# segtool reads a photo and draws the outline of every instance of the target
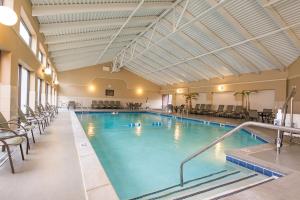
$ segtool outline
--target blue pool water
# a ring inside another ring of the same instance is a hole
[[[120,113],[116,115],[109,113],[87,113],[89,114],[77,115],[98,157],[102,164],[120,199],[128,199],[173,185],[179,183],[179,165],[187,156],[221,136],[231,128],[221,126],[214,124],[209,125],[196,121],[184,119],[182,120],[150,113]],[[260,140],[256,139],[244,131],[240,131],[239,133],[232,136],[197,158],[187,164],[184,171],[186,180],[203,176],[224,169],[232,169],[233,165],[226,161],[224,151],[228,149],[240,148],[264,143]],[[138,123],[140,126],[131,127],[130,123]],[[152,122],[161,122],[161,125],[157,125]]]

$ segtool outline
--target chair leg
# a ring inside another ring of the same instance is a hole
[[[24,158],[23,147],[22,149],[22,144],[19,145],[22,158],[22,160],[26,160]]]
[[[42,134],[40,124],[41,123],[37,122],[39,130],[40,136]]]
[[[5,146],[2,146],[2,152],[5,152]]]
[[[32,129],[31,128],[32,140],[33,138],[33,143],[35,143],[35,139],[34,134]]]
[[[25,135],[26,140],[27,144],[26,151],[26,153],[27,155],[30,148],[29,139],[27,135]]]
[[[8,144],[3,141],[2,142],[4,143],[5,147],[7,150],[7,152],[10,164],[12,173],[14,174],[15,172],[13,164],[10,150],[8,145],[6,145]]]

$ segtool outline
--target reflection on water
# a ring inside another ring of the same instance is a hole
[[[175,125],[174,135],[174,139],[177,141],[179,141],[181,136],[181,130],[180,125],[181,124],[177,123]]]
[[[141,136],[141,132],[142,132],[141,126],[138,126],[137,128],[136,126],[135,133],[137,136]]]
[[[93,123],[88,123],[87,129],[87,133],[88,137],[92,137],[95,136],[95,128]]]
[[[222,143],[218,143],[215,145],[215,151],[214,149],[215,158],[218,160],[222,160],[223,162],[224,158],[224,152],[223,145]]]

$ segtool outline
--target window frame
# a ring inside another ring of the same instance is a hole
[[[44,60],[44,55],[42,51],[40,49],[38,52],[38,60],[39,60],[42,65]]]
[[[18,107],[22,110],[21,100],[22,96],[22,90],[21,92],[22,86],[22,71],[23,69],[26,70],[27,76],[27,84],[26,99],[26,103],[27,107],[29,104],[29,100],[30,84],[30,72],[27,68],[23,67],[20,63],[18,66],[19,77],[18,75]],[[27,113],[27,108],[26,111]]]
[[[19,32],[20,35],[23,40],[30,48],[31,50],[32,46],[32,41],[33,37],[32,39],[32,34],[29,29],[27,25],[23,19],[21,17],[20,19],[20,26],[22,25],[24,27],[27,32],[29,36],[29,44],[27,44],[27,42],[23,37],[21,34],[21,27],[18,29],[20,29]]]
[[[37,105],[38,107],[41,103],[42,97],[41,99],[42,95],[42,79],[38,78],[37,78],[37,97],[36,95],[37,101]]]

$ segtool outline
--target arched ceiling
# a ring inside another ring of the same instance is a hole
[[[276,69],[283,70],[300,56],[300,0],[294,0],[156,0],[31,0],[33,5],[32,14],[38,18],[40,25],[40,30],[45,36],[53,60],[58,70],[62,71],[112,61],[113,63],[113,71],[117,71],[122,67],[160,85],[194,81],[247,73],[259,73],[266,70]]]

